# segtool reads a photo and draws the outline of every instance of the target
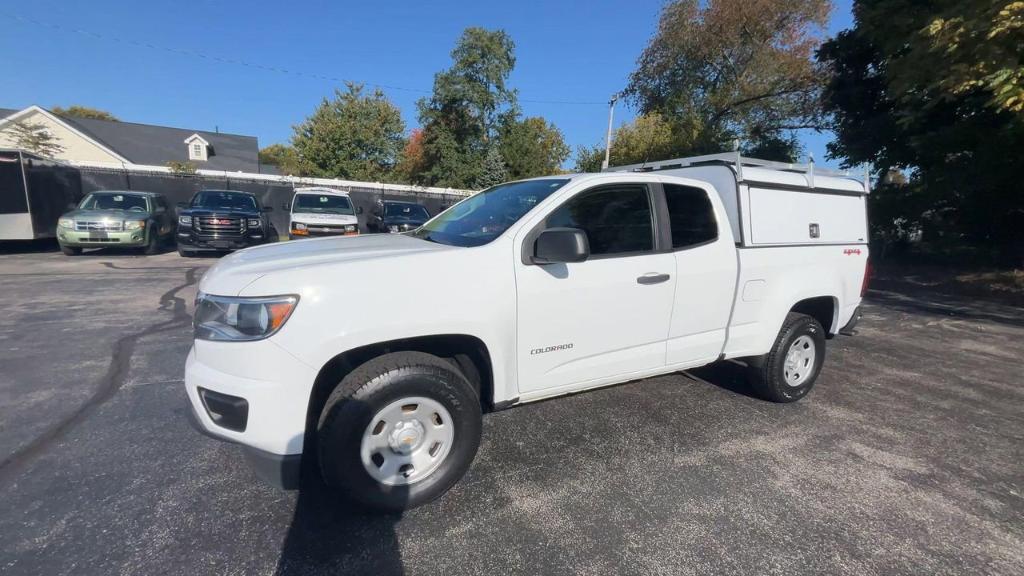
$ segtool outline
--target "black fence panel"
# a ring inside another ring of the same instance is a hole
[[[26,159],[24,163],[25,179],[27,183],[29,206],[34,234],[36,238],[55,237],[57,221],[61,215],[76,205],[84,196],[80,173],[74,168],[46,160]]]
[[[243,175],[233,176],[183,175],[91,168],[78,168],[82,173],[82,188],[84,193],[102,189],[119,189],[157,192],[165,195],[172,206],[182,202],[188,202],[196,191],[207,189],[234,190],[255,193],[264,206],[271,209],[269,216],[273,227],[282,235],[287,235],[289,220],[289,207],[296,187],[307,187],[311,185],[247,178]],[[381,190],[375,187],[341,186],[332,188],[349,193],[354,206],[364,209],[358,216],[360,230],[365,232],[367,219],[374,206],[382,199],[413,201],[423,204],[432,216],[462,199],[462,195],[391,190],[384,184]]]

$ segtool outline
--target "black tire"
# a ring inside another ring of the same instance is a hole
[[[61,245],[61,250],[64,255],[70,256],[74,256],[82,254],[82,248],[78,247],[73,247]]]
[[[824,363],[825,351],[825,331],[819,322],[812,317],[803,314],[789,313],[770,352],[765,355],[748,360],[752,386],[759,396],[770,401],[782,403],[794,402],[806,396],[813,387]],[[802,368],[808,371],[797,385],[791,385],[786,378],[787,369],[786,360],[791,348],[802,335],[808,337],[813,344],[813,364],[808,364]]]
[[[419,352],[397,352],[378,357],[363,364],[346,376],[330,395],[320,415],[317,438],[317,450],[321,474],[328,485],[342,489],[348,497],[371,508],[390,511],[400,511],[424,504],[442,495],[461,478],[469,467],[479,446],[482,424],[479,394],[454,364],[435,356]],[[440,403],[451,415],[454,435],[446,457],[430,474],[419,480],[405,485],[387,485],[371,477],[362,463],[360,451],[363,436],[375,415],[386,406],[404,398],[413,396],[424,397]]]
[[[160,246],[159,237],[155,230],[154,230],[149,233],[148,240],[142,252],[146,255],[155,255],[160,253]]]

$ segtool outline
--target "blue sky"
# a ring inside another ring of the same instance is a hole
[[[80,104],[109,110],[121,120],[256,135],[261,146],[288,140],[292,128],[344,79],[382,85],[389,98],[400,107],[409,129],[417,125],[415,101],[430,92],[434,73],[450,65],[450,50],[465,27],[505,28],[516,42],[517,64],[510,83],[519,90],[524,114],[543,116],[558,125],[571,147],[603,141],[609,95],[621,89],[655,27],[662,0],[592,1],[550,0],[494,3],[446,0],[427,2],[373,2],[331,1],[279,3],[198,0],[175,2],[163,0],[74,2],[1,0],[0,9],[0,75],[0,107],[45,106]],[[829,30],[835,32],[851,25],[850,0],[838,1]],[[828,134],[805,133],[804,144],[822,164]],[[617,107],[616,125],[633,117],[631,109]]]

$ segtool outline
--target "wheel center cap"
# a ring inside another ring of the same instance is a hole
[[[417,420],[406,420],[397,423],[389,436],[389,445],[392,450],[399,454],[410,454],[421,444],[424,434],[424,428]]]

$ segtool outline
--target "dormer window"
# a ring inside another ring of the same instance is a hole
[[[209,143],[198,134],[194,134],[184,141],[188,148],[188,157],[190,161],[207,161],[210,153]]]

